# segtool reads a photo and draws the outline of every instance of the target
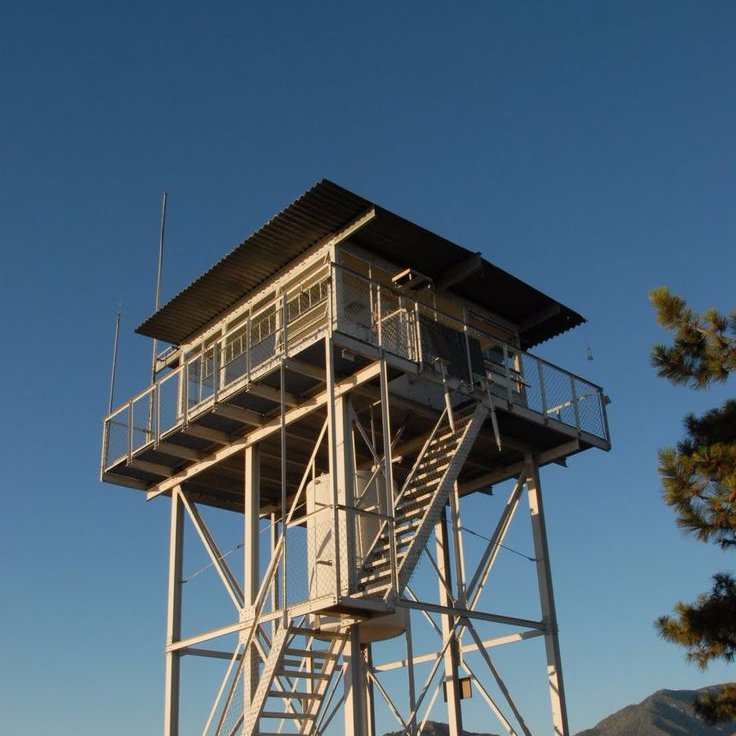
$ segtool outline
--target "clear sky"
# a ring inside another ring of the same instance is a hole
[[[734,668],[714,667],[704,674],[684,662],[682,652],[656,638],[652,620],[708,587],[710,573],[733,567],[733,557],[684,537],[660,500],[655,448],[678,440],[683,414],[707,408],[733,392],[733,385],[701,395],[665,385],[648,366],[648,349],[660,336],[646,298],[649,288],[666,283],[697,307],[736,307],[736,4],[731,2],[387,3],[290,2],[64,3],[6,0],[0,11],[0,254],[2,433],[0,728],[4,733],[72,735],[158,733],[161,722],[168,501],[145,504],[142,494],[98,483],[101,420],[107,406],[114,313],[122,302],[123,320],[117,401],[122,402],[147,384],[151,344],[131,331],[152,309],[161,191],[170,195],[163,297],[171,296],[300,193],[325,176],[463,245],[583,313],[590,323],[536,352],[603,385],[609,394],[613,452],[589,452],[543,474],[571,725],[576,731],[657,689],[698,687],[734,678]],[[547,704],[542,702],[534,722],[544,723]]]

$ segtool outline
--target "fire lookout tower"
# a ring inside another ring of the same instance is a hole
[[[165,698],[165,736],[179,735],[182,659],[203,656],[221,660],[222,674],[196,732],[208,736],[249,736],[274,733],[374,735],[390,717],[404,734],[419,734],[442,692],[451,736],[462,733],[462,698],[475,693],[509,734],[531,733],[490,652],[530,638],[544,638],[538,678],[550,688],[552,733],[567,736],[568,730],[539,468],[592,447],[610,449],[603,391],[597,386],[525,351],[583,322],[583,317],[480,257],[330,182],[323,180],[286,208],[144,322],[136,331],[172,346],[156,357],[155,382],[104,419],[102,480],[171,499]],[[522,496],[528,496],[536,615],[522,619],[489,610],[483,593]],[[184,636],[182,628],[184,521],[194,528],[233,605],[231,623]],[[235,574],[203,514],[208,506],[243,517],[243,574]],[[465,552],[466,529],[480,523],[487,537],[472,561]],[[429,653],[417,651],[416,627],[428,624],[437,646]],[[462,511],[471,500],[483,514],[466,521]],[[488,489],[509,480],[506,502]]]

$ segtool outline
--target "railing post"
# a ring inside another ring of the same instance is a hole
[[[329,267],[329,271],[328,318],[329,328],[328,332],[330,335],[338,329],[337,320],[337,295],[338,290],[336,284],[338,276],[338,265],[330,260]],[[340,288],[345,289],[345,283],[344,278]]]
[[[507,399],[510,407],[513,403],[513,396],[511,386],[511,374],[509,364],[509,357],[508,344],[504,342],[503,345],[503,349],[504,365],[506,377],[506,385]]]
[[[220,361],[218,358],[220,341],[216,340],[212,348],[213,352],[212,365],[212,377],[213,385],[212,389],[213,399],[213,403],[217,404],[217,400],[219,391],[219,379]]]
[[[128,449],[127,458],[129,463],[132,459],[133,447],[133,437],[134,415],[133,402],[131,401],[128,405]]]
[[[380,285],[377,285],[376,292],[377,290],[377,332],[378,346],[381,351],[383,346],[382,331],[382,297],[381,299],[382,290]]]
[[[246,322],[246,384],[250,385],[251,365],[251,316],[249,312]]]
[[[182,411],[183,419],[183,425],[184,427],[188,426],[189,406],[189,362],[185,359],[183,364],[182,381],[183,413]]]
[[[111,421],[109,417],[103,421],[103,437],[101,461],[101,474],[105,472],[108,462],[110,435],[110,427]]]
[[[542,405],[542,413],[546,419],[547,416],[547,401],[545,384],[544,379],[544,374],[542,364],[539,360],[535,359],[537,366],[538,375],[539,379],[540,390]]]
[[[287,333],[288,315],[288,293],[284,290],[282,298],[282,317],[281,321],[282,323],[281,327],[282,331],[282,354],[285,359],[288,353],[288,337]]]
[[[414,301],[415,307],[415,342],[416,348],[415,361],[420,364],[423,362],[423,356],[421,334],[420,311],[418,299]]]
[[[463,311],[463,329],[466,351],[466,357],[468,368],[469,384],[472,390],[474,384],[473,375],[472,357],[471,354],[467,320],[467,310],[464,306]]]
[[[153,383],[153,396],[150,398],[153,403],[153,420],[154,424],[153,431],[153,443],[154,447],[158,447],[159,440],[161,436],[161,394],[158,383]]]
[[[582,431],[581,430],[580,423],[580,417],[579,408],[576,390],[575,385],[575,380],[574,376],[570,373],[571,394],[574,413],[575,421],[575,426],[578,432]]]
[[[609,433],[609,429],[606,408],[606,404],[605,397],[603,393],[603,389],[597,389],[599,404],[599,409],[601,413],[603,422],[604,439],[608,441],[610,437]]]

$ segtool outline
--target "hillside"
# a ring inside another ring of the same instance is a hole
[[[697,692],[690,690],[659,690],[638,704],[628,706],[605,718],[593,728],[580,732],[576,736],[736,736],[736,723],[725,724],[709,727],[695,717],[691,704]]]
[[[659,690],[638,704],[628,706],[605,718],[593,728],[580,732],[575,736],[736,736],[736,723],[724,724],[708,727],[695,717],[691,705],[698,691],[688,690]],[[444,723],[429,721],[421,736],[448,736],[448,726]],[[497,734],[463,731],[463,736],[497,736]],[[400,736],[401,731],[386,733],[384,736]]]

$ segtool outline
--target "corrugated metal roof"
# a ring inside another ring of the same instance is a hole
[[[327,180],[322,180],[278,214],[219,261],[138,327],[136,332],[176,345],[184,342],[312,246],[348,225],[373,206],[377,216],[354,233],[349,239],[369,251],[403,267],[411,267],[438,281],[454,266],[475,254]],[[584,322],[579,314],[483,259],[481,268],[451,287],[451,291],[521,326],[522,347],[529,348]]]

